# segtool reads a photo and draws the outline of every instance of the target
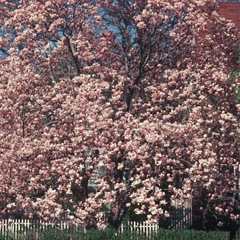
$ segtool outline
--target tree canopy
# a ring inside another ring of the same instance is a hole
[[[76,223],[83,223],[88,227],[118,226],[130,208],[137,214],[145,214],[150,223],[169,216],[169,210],[175,199],[198,197],[199,192],[205,189],[209,201],[213,202],[238,188],[238,170],[234,175],[231,169],[239,163],[239,104],[236,99],[235,89],[239,86],[239,78],[228,82],[230,70],[237,67],[237,31],[232,24],[218,16],[216,1],[184,0],[90,0],[27,0],[11,1],[0,1],[1,50],[0,81],[0,188],[1,216],[22,210],[26,217],[39,217],[45,220],[67,218]],[[228,206],[216,205],[215,210],[223,214],[228,213],[233,218],[237,218]],[[104,214],[106,206],[110,211],[106,222]]]

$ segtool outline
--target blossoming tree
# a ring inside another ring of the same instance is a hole
[[[227,81],[230,68],[235,68],[237,55],[237,32],[233,25],[218,16],[217,5],[214,1],[184,0],[177,1],[139,0],[124,1],[72,0],[21,0],[17,1],[1,1],[1,34],[0,43],[1,55],[0,78],[0,197],[2,218],[9,213],[21,210],[26,217],[37,217],[55,220],[66,217],[76,223],[83,223],[88,227],[117,227],[130,208],[137,214],[145,214],[149,222],[158,221],[162,216],[169,217],[169,208],[176,198],[180,199],[194,197],[203,187],[208,193],[209,202],[236,190],[238,177],[229,171],[239,161],[239,141],[236,137],[239,133],[239,106],[236,101],[235,87],[239,86],[239,78],[234,82]],[[110,209],[106,220],[104,214],[104,208]],[[221,172],[222,166],[228,166],[228,171]],[[226,211],[218,206],[215,211]]]

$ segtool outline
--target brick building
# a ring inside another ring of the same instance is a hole
[[[240,36],[240,0],[218,0],[219,4],[219,14],[223,17],[230,20],[235,23],[237,27],[239,30],[239,38]]]

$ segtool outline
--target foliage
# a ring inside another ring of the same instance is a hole
[[[161,230],[158,236],[158,239],[168,240],[167,239],[172,240],[176,239],[183,240],[194,239],[199,240],[204,239],[221,240],[227,240],[229,235],[229,233],[228,232],[218,231],[205,231],[187,230],[163,230],[162,232]]]
[[[93,240],[97,239],[98,240],[111,239],[115,239],[116,234],[116,230],[110,229],[106,229],[104,230],[91,230],[87,232],[86,239],[89,240]]]
[[[87,234],[76,232],[75,234],[67,236],[66,231],[57,231],[53,229],[45,230],[41,235],[37,235],[39,240],[65,240],[69,239],[76,240],[107,240],[105,239],[112,240],[127,240],[131,239],[138,240],[160,240],[158,239],[165,240],[190,240],[194,239],[199,240],[205,239],[212,240],[227,240],[229,236],[229,232],[217,231],[207,231],[185,230],[172,230],[160,229],[159,232],[155,233],[154,232],[147,236],[143,233],[137,233],[133,231],[125,231],[121,234],[117,234],[115,230],[108,229],[102,230],[91,230],[87,232]],[[20,238],[23,240],[32,240],[36,239],[33,235],[29,235],[24,238]],[[0,239],[6,239],[1,237],[0,237]]]
[[[239,108],[234,89],[239,86],[239,80],[227,82],[229,69],[235,68],[237,53],[237,31],[232,24],[218,17],[216,1],[182,0],[133,0],[129,1],[95,0],[18,0],[0,2],[1,49],[0,74],[0,194],[1,216],[40,218],[46,220],[68,219],[77,224],[84,224],[88,228],[103,228],[107,226],[117,228],[130,208],[137,214],[145,215],[149,222],[156,222],[163,216],[168,219],[170,207],[175,204],[174,200],[199,196],[206,190],[207,203],[212,204],[218,213],[236,218],[232,211],[231,205],[215,204],[219,196],[225,196],[237,189],[239,173],[232,175],[231,170],[239,161]],[[103,205],[108,207],[107,220]],[[208,205],[201,205],[203,213]],[[227,166],[226,171],[221,171],[222,166]]]
[[[40,231],[40,238],[44,239],[61,240],[69,239],[68,234],[64,231],[59,230],[55,229],[50,229],[45,231],[44,231],[41,233]]]

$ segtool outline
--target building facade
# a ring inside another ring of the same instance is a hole
[[[230,20],[234,23],[235,23],[240,33],[240,0],[218,0],[219,6],[219,12],[220,16],[225,17],[225,18]],[[239,32],[239,36],[240,38],[240,34]]]

